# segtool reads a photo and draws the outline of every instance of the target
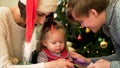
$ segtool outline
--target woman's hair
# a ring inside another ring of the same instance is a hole
[[[20,0],[18,2],[18,6],[20,10],[20,14],[21,16],[24,20],[25,22],[26,16],[26,5],[24,5],[23,2],[22,4]],[[50,15],[46,17],[47,21],[48,19],[50,16]]]
[[[23,19],[25,20],[26,18],[26,6],[24,4],[20,2],[20,0],[18,2],[18,6],[20,10],[20,14]]]
[[[99,14],[103,11],[105,10],[109,3],[109,0],[70,0],[68,4],[67,11],[66,15],[67,13],[67,19],[70,21],[74,22],[74,19],[71,14],[74,9],[75,15],[77,17],[82,16],[86,15],[84,16],[88,16],[89,10],[91,9],[95,9]]]
[[[45,48],[43,44],[42,43],[43,40],[46,39],[46,34],[49,30],[50,31],[52,32],[52,28],[53,28],[53,33],[55,29],[58,30],[59,29],[63,29],[64,31],[64,36],[65,34],[64,26],[59,22],[54,22],[53,19],[53,13],[51,13],[48,18],[50,20],[48,20],[44,23],[42,27],[39,41],[37,45],[37,52],[39,52],[44,48]],[[65,43],[65,47],[66,45],[66,40],[64,41]],[[65,40],[65,35],[64,38]]]

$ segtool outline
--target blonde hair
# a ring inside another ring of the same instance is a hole
[[[39,11],[40,10],[42,12],[54,12],[56,9],[57,8],[58,0],[38,0],[38,5],[37,10]],[[25,5],[26,5],[27,0],[18,0]]]
[[[40,0],[38,4],[38,6],[37,10],[40,10],[42,12],[54,12],[57,8],[58,0]]]

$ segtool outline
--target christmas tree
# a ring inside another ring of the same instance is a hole
[[[93,33],[90,29],[86,28],[83,28],[79,25],[81,24],[75,25],[66,20],[66,8],[68,4],[68,1],[70,0],[59,0],[58,8],[55,13],[54,15],[55,19],[55,20],[59,21],[64,25],[66,32],[66,40],[72,42],[72,46],[76,51],[78,53],[86,57],[91,57],[106,56],[114,53],[114,49],[110,38],[105,35],[102,30],[102,27],[97,33]]]

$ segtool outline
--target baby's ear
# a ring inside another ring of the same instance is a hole
[[[46,47],[47,43],[46,45],[46,40],[42,40],[42,44]]]
[[[98,16],[98,12],[94,9],[90,9],[89,12],[89,16],[93,15],[94,16]]]

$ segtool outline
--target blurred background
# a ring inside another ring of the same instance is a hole
[[[100,31],[95,34],[89,29],[87,28],[82,28],[80,24],[76,25],[72,24],[68,21],[66,19],[66,10],[68,3],[69,0],[59,0],[58,7],[54,15],[55,16],[55,20],[59,21],[64,25],[66,32],[66,38],[67,42],[71,43],[70,46],[76,50],[76,52],[86,57],[94,57],[105,56],[110,55],[114,53],[115,53],[113,46],[113,45],[110,38],[105,35],[102,30],[102,27]],[[17,6],[17,4],[18,0],[0,0],[0,6],[6,6],[8,7]]]
[[[0,0],[0,6],[6,6],[11,7],[17,5],[18,0]]]

